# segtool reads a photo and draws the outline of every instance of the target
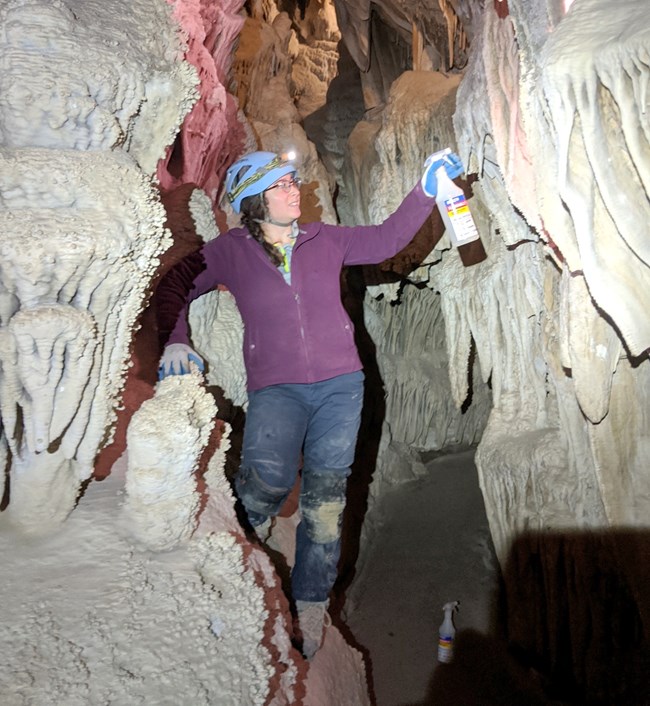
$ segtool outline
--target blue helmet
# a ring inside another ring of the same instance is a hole
[[[232,165],[226,173],[226,188],[227,196],[236,213],[240,213],[242,200],[247,197],[260,194],[285,175],[296,173],[296,166],[279,155],[269,152],[258,151],[247,154]]]

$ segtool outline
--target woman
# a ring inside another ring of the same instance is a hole
[[[340,273],[344,265],[375,264],[395,255],[412,239],[434,207],[437,188],[436,170],[443,167],[452,180],[463,172],[459,157],[453,154],[440,161],[427,160],[422,179],[387,220],[377,226],[347,227],[315,223],[298,226],[301,211],[299,183],[295,165],[272,152],[254,152],[237,161],[226,173],[226,190],[235,212],[240,213],[243,227],[235,228],[207,243],[199,252],[186,258],[165,277],[157,292],[159,329],[169,339],[160,363],[160,376],[188,373],[191,362],[202,368],[200,357],[190,348],[186,313],[190,301],[223,284],[234,296],[244,323],[244,359],[247,375],[248,403],[240,468],[235,478],[235,489],[252,526],[263,541],[269,537],[271,524],[296,481],[302,454],[302,470],[295,561],[290,579],[304,655],[310,659],[321,645],[330,592],[336,577],[346,485],[354,455],[363,398],[363,369],[354,341],[353,326],[341,302]]]

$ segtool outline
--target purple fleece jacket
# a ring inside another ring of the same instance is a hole
[[[244,228],[235,228],[209,242],[197,253],[186,258],[169,272],[160,284],[156,293],[160,336],[170,333],[167,343],[189,343],[187,313],[189,302],[222,284],[233,294],[244,323],[243,352],[249,391],[280,383],[312,383],[363,369],[354,341],[353,325],[341,302],[340,273],[344,265],[375,264],[393,256],[409,243],[431,212],[436,200],[426,196],[418,183],[394,213],[380,225],[351,227],[314,223],[302,225],[291,256],[291,285],[287,285],[280,271],[271,263],[263,249]]]

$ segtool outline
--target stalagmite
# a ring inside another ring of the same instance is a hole
[[[127,442],[129,451],[126,481],[126,494],[125,511],[135,538],[151,550],[167,550],[188,539],[196,528],[200,498],[195,475],[201,455],[207,444],[217,410],[212,397],[200,387],[200,374],[196,374],[169,378],[160,382],[154,397],[144,403],[134,415],[129,426]]]

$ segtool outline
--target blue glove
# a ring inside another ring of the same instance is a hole
[[[444,154],[437,152],[427,158],[424,165],[425,170],[421,180],[422,187],[425,194],[430,197],[435,197],[437,193],[438,187],[436,172],[443,166],[447,175],[452,180],[462,174],[464,170],[463,165],[458,155],[452,152]]]
[[[204,372],[204,363],[201,357],[188,345],[181,343],[174,343],[165,347],[158,369],[158,379],[161,380],[170,375],[182,375],[190,373],[192,368]]]

